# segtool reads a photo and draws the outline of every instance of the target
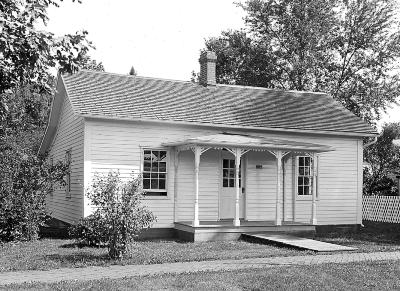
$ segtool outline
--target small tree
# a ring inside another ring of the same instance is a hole
[[[129,75],[136,76],[137,75],[137,71],[135,70],[133,66],[132,66],[129,72]]]
[[[95,176],[91,187],[88,191],[87,195],[96,209],[93,215],[99,224],[104,226],[105,230],[100,232],[103,237],[100,241],[104,240],[108,246],[109,256],[112,258],[121,258],[127,250],[128,245],[135,239],[142,230],[148,228],[156,219],[154,215],[141,203],[143,196],[143,191],[140,177],[133,177],[129,180],[125,182],[120,178],[119,172],[110,171],[107,176],[97,175]]]

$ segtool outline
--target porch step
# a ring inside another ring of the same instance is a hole
[[[353,251],[357,248],[348,247],[319,241],[285,234],[263,233],[242,233],[244,237],[256,239],[268,242],[278,243],[279,244],[295,247],[301,249],[310,250],[318,252],[325,252],[348,251]]]

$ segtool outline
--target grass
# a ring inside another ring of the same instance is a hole
[[[391,251],[400,250],[400,224],[383,223],[366,221],[358,232],[349,232],[345,233],[341,232],[334,232],[317,235],[315,239],[327,242],[348,246],[356,247],[361,252]]]
[[[194,261],[221,259],[235,259],[259,257],[288,256],[306,254],[312,254],[308,251],[300,251],[293,249],[241,241],[225,242],[216,242],[186,243],[175,241],[144,241],[135,243],[130,246],[129,252],[123,260],[110,260],[107,255],[107,248],[102,248],[84,247],[80,248],[74,244],[72,240],[43,239],[38,241],[12,244],[5,244],[0,247],[0,272],[28,270],[46,270],[58,268],[69,267],[104,266],[116,264],[122,265],[131,264],[150,264],[171,262]]]
[[[19,243],[9,243],[0,245],[0,272],[31,270],[46,270],[69,267],[104,266],[116,264],[122,265],[133,264],[151,264],[171,262],[196,261],[223,259],[237,259],[259,257],[292,256],[298,255],[315,254],[310,251],[301,251],[294,249],[244,241],[222,242],[187,243],[176,241],[143,241],[132,244],[129,252],[123,260],[110,260],[107,255],[107,249],[86,247],[80,248],[71,240],[49,239],[43,239],[38,241]],[[356,233],[330,233],[316,236],[318,240],[357,247],[359,251],[366,252],[400,250],[400,227],[396,224],[374,223],[366,223],[366,226]]]
[[[263,269],[253,269],[237,271],[213,272],[202,272],[187,274],[150,276],[119,279],[106,279],[81,282],[62,282],[50,284],[39,283],[7,286],[7,290],[400,290],[400,265],[396,262],[362,262],[364,263],[332,264],[305,266],[278,267]]]

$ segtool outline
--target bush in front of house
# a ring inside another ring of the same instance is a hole
[[[88,245],[97,245],[106,244],[110,258],[121,258],[126,253],[128,246],[139,234],[143,230],[149,228],[156,219],[154,215],[142,204],[143,194],[142,183],[140,177],[132,177],[127,181],[123,181],[120,176],[119,172],[110,171],[107,176],[95,174],[92,185],[87,191],[87,196],[91,202],[95,209],[92,215],[82,219],[77,225],[72,227],[70,232],[78,243],[84,243]]]
[[[39,235],[39,227],[44,224],[47,217],[45,205],[45,198],[56,186],[65,184],[63,178],[68,168],[64,163],[60,162],[53,164],[47,163],[44,157],[39,157],[31,152],[22,150],[19,146],[13,143],[0,143],[0,241],[24,241],[37,239]]]

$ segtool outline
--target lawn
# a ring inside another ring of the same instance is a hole
[[[356,247],[359,251],[364,252],[391,251],[400,250],[400,224],[396,224],[375,222],[364,221],[364,227],[361,227],[358,232],[347,233],[339,232],[332,232],[330,233],[317,235],[315,239],[327,242],[348,246]]]
[[[187,243],[176,241],[144,241],[135,243],[131,245],[129,252],[123,260],[110,260],[107,255],[107,249],[88,247],[80,248],[75,245],[72,240],[42,239],[38,241],[13,244],[10,243],[0,246],[0,272],[23,270],[46,270],[67,267],[104,266],[115,264],[151,264],[171,262],[194,261],[221,259],[236,259],[258,257],[289,256],[307,254],[313,254],[309,251],[300,251],[293,249],[254,243],[244,241],[224,242],[215,242]]]
[[[258,257],[290,256],[314,254],[310,251],[301,251],[294,249],[244,241],[226,242],[187,243],[176,241],[143,241],[132,244],[128,253],[123,260],[110,260],[107,255],[107,249],[87,247],[80,248],[71,240],[49,239],[43,239],[35,242],[11,243],[0,245],[0,272],[31,270],[46,270],[67,267],[104,266],[116,264],[124,265],[129,264],[151,264],[171,262],[194,261],[221,259],[236,259]],[[330,233],[316,236],[319,240],[356,247],[363,252],[400,250],[400,227],[395,224],[373,223],[366,223],[366,226],[356,233]]]
[[[7,286],[7,290],[400,290],[400,264],[396,262],[362,262],[364,263],[332,264],[305,266],[279,267],[225,272],[201,272],[189,274],[150,276],[114,280],[109,279],[81,282],[63,282],[51,284],[28,284]]]

